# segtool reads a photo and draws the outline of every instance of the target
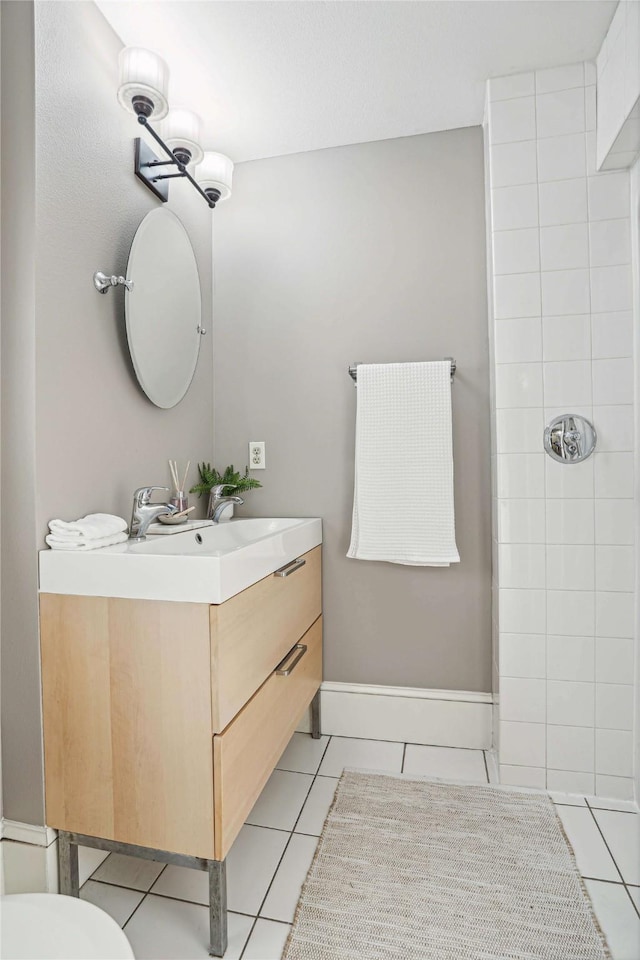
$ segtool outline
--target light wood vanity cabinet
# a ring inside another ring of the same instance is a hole
[[[300,720],[319,689],[322,673],[321,546],[307,552],[290,576],[269,576],[220,605],[45,594],[40,599],[47,824],[63,831],[211,861],[223,860]]]

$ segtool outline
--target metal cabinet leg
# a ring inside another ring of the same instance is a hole
[[[318,740],[321,736],[321,718],[320,695],[320,690],[318,689],[311,703],[311,737]]]
[[[212,957],[223,957],[227,947],[227,900],[226,877],[226,861],[220,861],[210,860],[208,865],[209,879],[210,914],[210,945],[209,952]]]
[[[79,897],[78,846],[72,842],[68,833],[59,830],[58,839],[59,890],[61,894],[75,897]]]

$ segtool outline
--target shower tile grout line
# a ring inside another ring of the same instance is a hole
[[[589,349],[590,353],[589,382],[591,393],[591,407],[593,420],[594,381],[593,350],[593,320],[592,285],[593,277],[592,270],[591,217],[591,212],[588,202],[587,211],[587,240],[589,280],[588,286],[589,324]],[[593,630],[589,636],[593,636],[593,659],[592,666],[594,682],[592,692],[593,704],[593,787],[595,793],[596,785],[597,753],[597,723],[596,694],[597,654],[595,614],[594,613]],[[596,557],[597,553],[596,516],[596,493],[595,464],[594,460],[593,493],[591,516],[593,524],[594,536],[593,556],[594,570],[593,596],[595,605],[597,586],[597,568]],[[588,139],[585,135],[585,166],[588,171],[589,164]],[[616,862],[616,869],[620,872]]]
[[[540,220],[540,207],[541,203],[539,149],[538,119],[537,77],[534,73],[535,172],[536,182],[538,255],[539,259],[538,288],[540,303],[540,342],[542,363],[541,370],[543,412],[546,408],[546,397],[544,372],[545,340],[543,319],[545,315],[543,304],[543,267],[542,244]],[[549,621],[548,610],[549,602],[548,591],[547,534],[546,536],[548,507],[547,470],[545,465],[543,472],[543,483],[544,495],[543,500],[545,543],[544,556],[544,661],[544,786],[548,788],[548,746],[547,742],[548,734],[548,651]],[[498,574],[498,585],[500,579]]]
[[[507,273],[494,273],[495,277],[531,276],[540,273],[550,274],[557,273],[583,272],[592,270],[590,265],[585,267],[571,267],[567,268],[561,267],[549,268],[542,270],[523,270]],[[500,232],[504,234],[522,231],[552,229],[565,226],[587,226],[591,223],[598,223],[611,222],[607,221],[583,221],[575,223],[546,225],[541,227],[519,228],[512,230],[493,231],[495,235]],[[618,262],[604,265],[605,269],[609,267],[622,267],[631,265],[631,260]],[[621,313],[628,312],[626,309],[616,311],[597,311],[597,313]],[[527,318],[515,318],[503,317],[498,320],[521,319]],[[580,316],[585,314],[566,314],[566,316]],[[610,218],[625,221],[630,218]],[[592,269],[601,269],[604,267],[595,267]],[[580,362],[568,360],[567,362]]]

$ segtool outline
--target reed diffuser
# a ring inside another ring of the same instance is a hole
[[[187,477],[190,466],[190,461],[188,461],[181,482],[179,477],[177,461],[173,460],[168,461],[172,479],[173,487],[173,491],[169,502],[176,507],[179,512],[187,511],[188,507],[188,496],[186,492],[186,485]]]

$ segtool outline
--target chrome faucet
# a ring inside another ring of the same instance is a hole
[[[243,499],[238,496],[224,496],[223,493],[225,486],[235,490],[235,484],[224,483],[213,487],[210,493],[208,512],[208,519],[212,519],[214,523],[220,523],[221,515],[227,505],[232,504],[240,505],[244,503]]]
[[[178,512],[176,507],[172,504],[151,502],[151,494],[158,489],[169,493],[169,488],[164,486],[146,486],[135,491],[134,495],[129,537],[130,540],[139,541],[145,540],[149,524],[159,516],[166,514],[170,515]]]

